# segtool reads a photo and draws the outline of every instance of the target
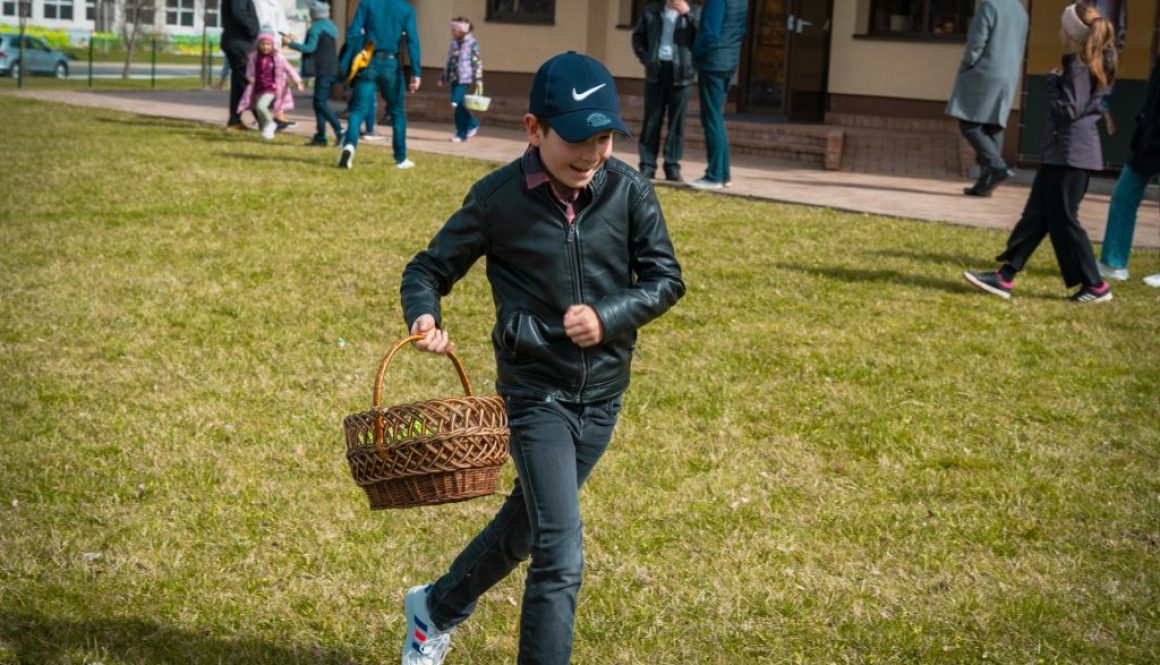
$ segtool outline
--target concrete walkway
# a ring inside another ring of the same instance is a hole
[[[1031,172],[1020,172],[1015,182],[1000,187],[991,198],[977,199],[964,196],[961,191],[970,181],[821,170],[794,163],[741,155],[734,157],[732,167],[734,187],[705,195],[743,196],[850,211],[987,228],[1010,229],[1018,219],[1027,197]],[[224,126],[228,92],[212,91],[98,92],[24,90],[13,95],[75,105],[112,109],[144,115],[184,119]],[[527,144],[522,132],[488,127],[485,115],[483,131],[468,143],[450,143],[451,126],[427,123],[408,124],[408,155],[422,168],[422,153],[452,154],[504,164],[519,155]],[[1095,243],[1103,239],[1111,182],[1102,178],[1085,198],[1080,211],[1081,220]],[[1153,200],[1140,207],[1134,246],[1160,249],[1160,211]],[[314,119],[308,95],[296,94],[297,109],[288,115],[301,124],[289,133],[305,138],[313,133]],[[705,169],[704,155],[693,153],[682,164],[686,178],[697,178]],[[616,144],[616,155],[632,164],[636,164],[635,142],[631,139]],[[390,150],[390,141],[360,142],[359,150]],[[389,126],[376,129],[378,133],[389,132]]]

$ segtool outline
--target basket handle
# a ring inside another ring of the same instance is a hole
[[[380,364],[375,380],[373,396],[373,406],[377,412],[381,406],[382,387],[387,367],[398,351],[408,344],[425,338],[425,334],[421,333],[407,336],[395,343],[386,354]],[[457,372],[467,397],[474,396],[474,392],[461,359],[452,351],[448,350],[446,354],[451,360]]]
[[[481,80],[476,82],[474,95],[483,96],[484,92],[483,81]]]

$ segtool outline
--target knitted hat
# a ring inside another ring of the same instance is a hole
[[[259,43],[263,41],[267,41],[272,44],[277,45],[277,40],[275,35],[267,29],[264,29],[258,36],[256,41]]]
[[[1075,4],[1069,4],[1063,11],[1061,18],[1061,33],[1075,43],[1080,43],[1084,41],[1090,32],[1091,28],[1082,21],[1077,12]]]
[[[330,5],[326,2],[320,0],[315,2],[310,3],[309,8],[310,15],[312,19],[330,18]]]

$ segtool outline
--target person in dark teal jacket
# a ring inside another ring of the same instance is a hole
[[[718,189],[731,185],[729,145],[724,120],[724,106],[729,85],[740,58],[740,49],[747,25],[748,0],[705,0],[696,37],[692,47],[693,62],[698,72],[698,86],[701,108],[700,114],[706,145],[708,167],[704,176],[689,184],[700,189]]]
[[[307,32],[304,43],[290,40],[289,47],[302,53],[302,77],[315,77],[314,85],[313,106],[316,117],[316,132],[309,145],[327,147],[326,130],[328,125],[332,128],[339,142],[342,137],[342,127],[330,104],[330,93],[338,78],[337,49],[338,28],[330,18],[330,4],[319,1],[310,3],[309,8],[312,22]]]
[[[388,105],[392,123],[392,147],[396,167],[402,169],[412,168],[415,164],[406,157],[406,118],[404,104],[404,90],[415,93],[421,86],[421,51],[414,7],[403,0],[364,0],[359,5],[347,30],[348,46],[340,64],[341,72],[349,71],[352,59],[369,43],[373,45],[374,51],[371,63],[354,77],[350,115],[338,166],[347,169],[351,168],[359,137],[357,131],[368,114],[373,113],[376,92],[381,92]],[[399,50],[405,39],[412,74],[409,83],[405,81]]]

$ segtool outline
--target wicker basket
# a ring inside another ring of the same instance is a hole
[[[487,112],[492,98],[484,96],[482,83],[476,86],[475,94],[468,94],[464,96],[464,104],[469,110],[479,112]]]
[[[344,420],[348,462],[355,482],[365,490],[372,510],[442,504],[494,494],[500,469],[507,460],[509,435],[507,417],[502,398],[494,395],[476,397],[460,359],[452,352],[448,352],[465,392],[465,396],[423,401],[383,409],[381,405],[382,386],[387,367],[397,352],[406,345],[423,337],[415,334],[392,345],[380,364],[374,386],[372,410],[349,415]]]

